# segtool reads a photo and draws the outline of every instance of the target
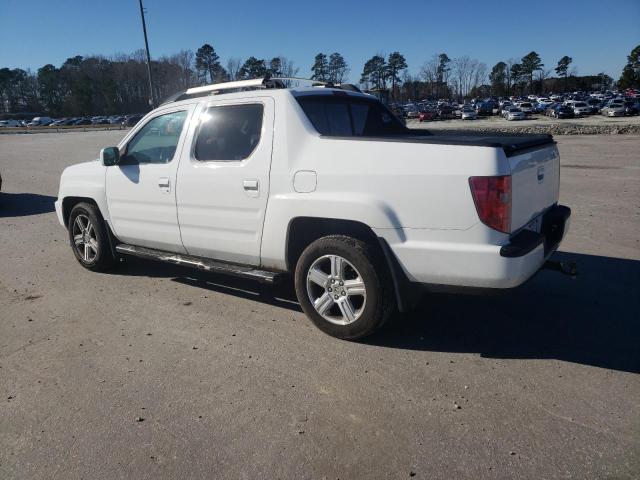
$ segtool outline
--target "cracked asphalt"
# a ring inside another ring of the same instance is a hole
[[[250,282],[131,259],[109,274],[90,273],[78,265],[53,211],[60,173],[66,165],[95,158],[100,147],[117,143],[124,131],[0,136],[0,332],[0,479],[230,478],[364,479],[399,478],[448,479],[640,479],[640,136],[557,136],[562,157],[561,201],[574,209],[571,230],[555,259],[578,262],[576,279],[546,269],[517,290],[491,296],[428,295],[415,313],[395,317],[382,332],[362,343],[339,341],[320,333],[301,313],[289,284],[270,289]]]

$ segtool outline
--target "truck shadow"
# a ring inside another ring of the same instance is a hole
[[[57,197],[32,193],[12,193],[0,192],[0,218],[29,216],[53,212],[55,209],[54,203]]]
[[[526,284],[512,291],[488,296],[465,296],[445,294],[432,294],[425,297],[416,311],[402,316],[386,328],[366,340],[367,344],[402,349],[456,352],[474,352],[488,358],[533,359],[555,359],[610,369],[640,373],[640,261],[560,252],[553,258],[562,261],[577,261],[578,275],[574,278],[550,271],[541,271]]]
[[[573,278],[551,271],[543,270],[523,286],[507,292],[485,295],[427,294],[415,311],[392,318],[384,329],[360,343],[407,350],[477,353],[487,358],[530,359],[554,359],[640,374],[640,261],[561,252],[555,254],[554,259],[562,261],[577,261],[578,275]],[[153,263],[136,259],[128,259],[118,272],[128,275],[168,277],[181,284],[244,298],[300,312],[291,281],[275,286],[265,286],[238,278],[203,273],[182,267]]]

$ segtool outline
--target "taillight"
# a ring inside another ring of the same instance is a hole
[[[505,233],[509,233],[511,229],[511,207],[512,203],[511,186],[511,176],[475,176],[469,178],[469,184],[479,218],[486,225],[494,229]]]

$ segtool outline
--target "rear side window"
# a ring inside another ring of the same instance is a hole
[[[322,135],[337,136],[379,136],[406,133],[407,130],[387,108],[378,101],[352,97],[337,97],[326,95],[297,96],[297,101],[316,130]]]
[[[195,145],[195,159],[202,161],[226,161],[243,160],[249,157],[259,144],[262,126],[263,104],[243,104],[241,105],[217,106],[208,108],[200,117],[201,125],[199,129]]]

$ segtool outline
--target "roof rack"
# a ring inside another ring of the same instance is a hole
[[[292,82],[299,81],[311,82],[311,86],[327,88],[333,88],[356,92],[362,92],[359,88],[352,84],[334,84],[330,82],[317,81],[304,78],[294,77],[286,77],[272,78],[268,75],[263,78],[226,82],[194,87],[176,93],[165,100],[162,105],[183,100],[211,95],[215,95],[222,92],[234,90],[236,91],[262,89],[280,89],[289,88]]]

